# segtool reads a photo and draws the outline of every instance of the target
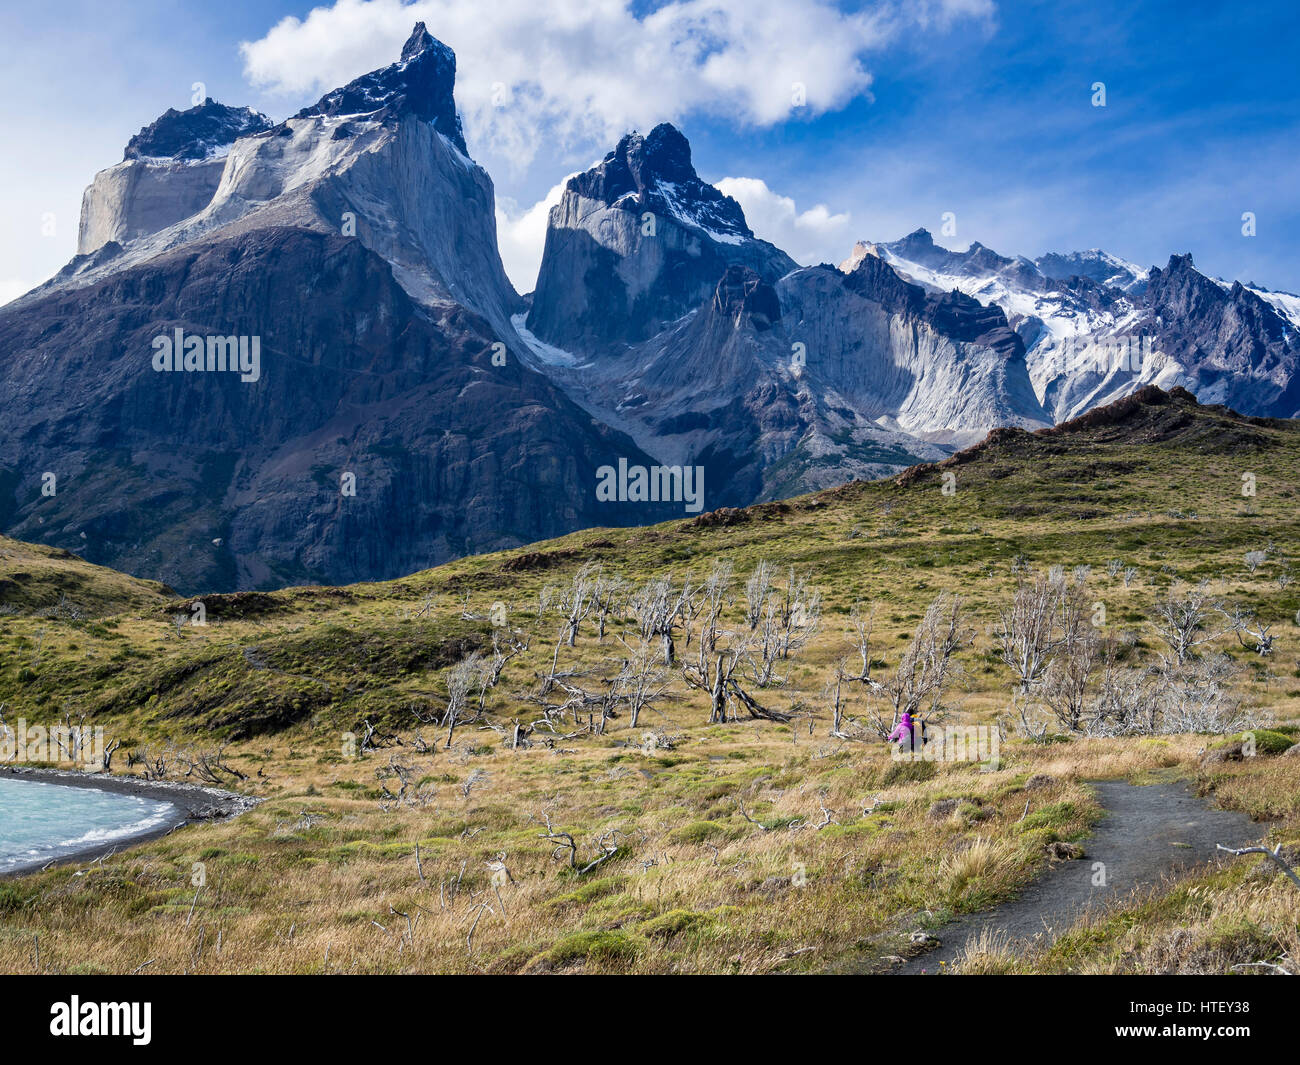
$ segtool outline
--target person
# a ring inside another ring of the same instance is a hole
[[[891,742],[898,741],[900,752],[911,752],[914,748],[914,739],[913,720],[910,714],[905,711],[887,739]]]

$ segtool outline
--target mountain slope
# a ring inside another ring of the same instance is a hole
[[[1250,414],[1293,418],[1300,410],[1300,341],[1295,316],[1300,306],[1286,297],[1212,279],[1196,270],[1189,255],[1172,256],[1167,267],[1144,270],[1101,251],[1044,255],[1035,260],[1003,257],[976,242],[962,253],[937,246],[928,231],[920,230],[888,245],[860,242],[840,269],[851,270],[866,257],[877,257],[934,292],[960,291],[988,305],[1000,307],[1024,341],[1035,392],[1053,422],[1064,420],[1150,384],[1187,387],[1206,402],[1223,402]]]
[[[118,171],[143,164],[133,158],[97,176],[85,200],[79,257],[72,267],[35,293],[81,285],[224,230],[226,234],[276,226],[294,226],[354,237],[389,261],[400,284],[420,303],[458,302],[486,318],[506,344],[516,343],[508,318],[524,307],[506,277],[497,250],[493,185],[488,174],[469,159],[454,106],[455,56],[417,23],[399,61],[327,94],[317,103],[274,127],[262,115],[236,121],[245,111],[213,103],[154,123],[133,140],[129,158],[140,142],[175,148],[178,157],[147,160],[153,207],[144,217]],[[226,138],[195,164],[196,144],[209,147]],[[156,132],[158,126],[181,127],[165,138]],[[219,134],[207,129],[224,115]]]
[[[1000,311],[959,295],[930,296],[873,258],[845,279],[828,267],[803,268],[751,233],[739,204],[698,179],[687,141],[673,126],[659,125],[648,136],[628,135],[594,168],[569,180],[560,204],[551,213],[539,281],[521,334],[529,344],[534,363],[597,418],[631,435],[642,448],[666,462],[703,465],[708,475],[711,505],[736,506],[889,472],[981,436],[996,425],[1042,426],[1050,422],[1027,376],[1023,345]]]
[[[455,55],[417,24],[398,61],[337,88],[284,122],[210,100],[185,112],[169,111],[130,140],[122,162],[97,175],[85,197],[78,254],[53,280],[0,310],[0,528],[193,591],[383,578],[456,557],[590,526],[655,522],[684,510],[607,479],[610,471],[669,466],[702,471],[703,494],[689,510],[745,505],[886,474],[945,455],[999,427],[1042,428],[1154,384],[1186,387],[1252,413],[1290,416],[1300,410],[1298,299],[1203,277],[1185,256],[1147,272],[1099,251],[1009,260],[977,244],[960,253],[938,247],[924,230],[891,245],[860,245],[844,265],[804,267],[751,231],[739,204],[698,177],[686,138],[669,124],[623,137],[602,162],[570,180],[551,215],[537,290],[524,300],[510,286],[498,257],[492,180],[470,157],[454,103]],[[231,374],[227,356],[250,360]]]
[[[30,972],[34,935],[50,971],[267,972],[700,972],[879,971],[934,944],[913,941],[919,926],[946,940],[933,915],[985,912],[1047,877],[1088,876],[1100,809],[1091,781],[1185,777],[1216,806],[1242,811],[1269,845],[1290,845],[1300,830],[1300,760],[1271,754],[1299,735],[1300,691],[1290,673],[1300,646],[1299,593],[1276,554],[1252,572],[1242,562],[1248,550],[1300,542],[1300,426],[1199,405],[1188,395],[1147,390],[1057,430],[1001,432],[944,468],[644,529],[589,531],[376,584],[204,597],[210,628],[171,625],[193,605],[182,600],[97,622],[0,609],[0,697],[7,723],[53,721],[65,707],[123,743],[113,770],[139,774],[127,751],[183,780],[205,770],[264,803],[254,815],[198,826],[103,857],[5,882],[25,935],[0,937],[0,969]],[[1177,579],[1254,609],[1276,635],[1275,655],[1265,659],[1227,637],[1200,651],[1226,654],[1239,671],[1232,691],[1259,723],[1257,756],[1229,760],[1233,735],[1092,736],[1052,731],[1049,743],[1024,737],[1009,706],[1015,679],[999,661],[991,631],[1021,572],[1084,566],[1125,676],[1153,659],[1152,608]],[[553,593],[594,562],[633,590],[657,580],[696,587],[720,562],[735,567],[723,645],[746,632],[744,582],[762,560],[805,577],[823,593],[820,625],[758,701],[794,719],[708,721],[710,695],[682,682],[700,644],[678,640],[679,666],[654,674],[655,702],[636,722],[619,699],[574,707],[579,692],[614,696],[641,627],[627,599],[618,600],[602,636],[589,616],[569,647]],[[1295,890],[1276,870],[1244,858],[1160,884],[1136,901],[1114,898],[1121,919],[1060,927],[1057,950],[1018,959],[985,950],[975,964],[1020,972],[1228,972],[1262,955],[1295,968]],[[938,595],[957,595],[964,615],[940,724],[1002,736],[995,760],[899,761],[871,726],[888,705],[851,679],[852,622],[870,620],[873,675],[889,678]],[[493,635],[526,643],[455,735],[440,726],[450,671],[478,651],[492,663]],[[409,941],[380,933],[414,894],[435,895],[445,881],[446,907],[430,905]],[[160,934],[189,916],[221,929],[223,948],[196,959],[194,936]],[[188,887],[195,855],[223,877],[219,899]],[[480,910],[497,865],[510,870],[499,890],[509,919]],[[1243,465],[1258,473],[1258,496],[1239,496]],[[1088,858],[1071,866],[1063,840],[1083,845]],[[575,853],[540,833],[571,834]],[[945,496],[938,482],[951,471],[958,490]],[[498,603],[510,634],[492,626]]]
[[[5,448],[0,464],[0,527],[184,589],[230,589],[393,576],[462,554],[521,543],[584,526],[653,520],[670,512],[656,504],[597,501],[598,467],[653,462],[628,439],[600,425],[520,360],[510,317],[520,305],[497,256],[491,181],[467,156],[450,113],[455,59],[419,25],[399,62],[338,91],[284,124],[239,136],[212,159],[222,174],[209,203],[181,220],[147,231],[193,206],[188,157],[223,135],[209,131],[220,104],[162,119],[132,142],[141,151],[170,146],[179,156],[156,164],[158,196],[174,195],[171,205],[149,214],[138,233],[91,248],[51,282],[0,311],[0,394]],[[109,203],[116,184],[97,182],[86,233],[117,228],[141,216],[129,197]],[[180,331],[200,345],[194,373],[159,372],[158,349]],[[222,372],[227,339],[260,356],[253,373]],[[56,475],[56,492],[42,494],[44,472]]]
[[[560,203],[550,211],[542,264],[525,326],[547,344],[588,354],[618,352],[653,335],[706,300],[729,265],[746,266],[770,284],[798,266],[782,251],[754,237],[737,202],[697,178],[686,139],[672,125],[660,124],[646,136],[627,134],[597,167],[569,179]]]
[[[30,689],[0,669],[0,700],[20,710],[53,695],[79,698],[106,713],[141,714],[135,687],[167,678],[147,716],[161,723],[196,717],[198,724],[242,736],[271,726],[245,686],[256,685],[268,703],[286,707],[303,694],[302,676],[321,679],[299,711],[337,715],[332,722],[347,727],[364,717],[395,723],[435,686],[432,673],[450,662],[417,664],[395,677],[393,660],[407,661],[412,641],[427,649],[444,638],[470,649],[491,644],[490,605],[503,603],[512,627],[542,634],[526,656],[520,684],[548,663],[554,647],[550,616],[538,616],[539,596],[593,563],[631,588],[655,575],[702,579],[715,561],[730,562],[740,580],[763,558],[813,574],[823,593],[827,645],[841,648],[841,620],[855,602],[878,602],[878,646],[886,649],[911,631],[923,607],[941,590],[957,591],[975,614],[989,615],[1023,568],[1088,565],[1114,626],[1121,628],[1143,617],[1125,615],[1179,581],[1212,580],[1217,594],[1246,599],[1265,623],[1276,623],[1275,668],[1291,661],[1300,637],[1290,620],[1300,608],[1300,587],[1275,580],[1296,564],[1287,549],[1300,540],[1300,422],[1245,417],[1223,407],[1200,405],[1188,392],[1147,388],[1063,425],[1035,431],[1003,429],[958,454],[875,482],[855,482],[814,494],[630,530],[593,529],[503,552],[472,556],[383,583],[203,596],[209,620],[231,639],[246,638],[274,653],[275,675],[188,630],[182,639],[155,640],[170,631],[169,614],[188,611],[192,600],[171,601],[135,590],[112,609],[137,611],[152,680],[124,673],[99,677],[92,656],[75,650],[50,663]],[[0,596],[8,621],[0,630],[0,650],[13,651],[47,619],[32,612],[56,605],[58,597],[18,602]],[[61,592],[79,606],[119,575],[67,558]],[[14,581],[50,549],[0,541],[0,580]],[[984,670],[971,676],[977,691],[992,683],[993,703],[977,697],[977,705],[1004,712],[1003,679]],[[793,695],[816,700],[820,678],[795,676]],[[231,683],[213,688],[195,663],[221,670]],[[1134,567],[1133,581],[1106,572],[1111,558]],[[518,702],[502,694],[493,712],[518,715]],[[1241,495],[1243,470],[1255,474],[1256,496]],[[1243,563],[1252,549],[1268,556],[1255,571]],[[954,475],[955,492],[943,493],[944,474]],[[86,634],[87,650],[100,650],[98,639]]]

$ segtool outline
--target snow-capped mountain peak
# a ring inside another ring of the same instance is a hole
[[[548,344],[571,351],[617,351],[645,339],[701,305],[730,265],[745,266],[770,284],[798,267],[794,260],[774,246],[753,236],[738,202],[702,180],[694,170],[689,142],[673,125],[664,122],[643,136],[635,132],[625,134],[599,164],[569,179],[560,202],[550,213],[545,251],[526,328]]]
[[[689,142],[673,125],[663,122],[644,136],[634,131],[625,135],[597,167],[572,178],[569,186],[585,198],[629,211],[648,212],[690,228],[701,230],[713,240],[732,243],[754,238],[738,202],[700,179],[693,166]]]
[[[317,115],[372,115],[378,112],[390,115],[412,114],[424,121],[432,122],[437,130],[450,140],[463,155],[469,156],[454,99],[456,60],[454,52],[431,35],[423,22],[418,22],[403,48],[399,62],[366,74],[326,94],[315,104],[299,112],[294,118],[305,118]]]
[[[1133,263],[1096,248],[1084,252],[1048,253],[1034,260],[1034,264],[1044,276],[1056,280],[1067,281],[1073,276],[1083,277],[1098,283],[1130,292],[1139,291],[1148,278],[1149,272]]]
[[[1000,308],[1025,344],[1027,364],[1037,397],[1056,422],[1067,420],[1097,405],[1111,402],[1147,384],[1189,387],[1204,402],[1236,402],[1240,407],[1291,416],[1300,406],[1300,382],[1292,386],[1300,359],[1296,328],[1300,299],[1255,291],[1238,283],[1215,282],[1195,269],[1190,255],[1172,256],[1166,269],[1144,268],[1100,249],[1009,259],[976,242],[960,253],[942,247],[923,229],[890,243],[860,242],[840,269],[849,273],[869,254],[883,260],[903,276],[933,292],[959,292]]]

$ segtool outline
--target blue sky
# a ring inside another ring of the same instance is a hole
[[[952,0],[833,5],[830,0],[676,0],[671,5],[604,1],[596,21],[584,23],[579,0],[539,4],[522,0],[340,0],[322,7],[277,1],[167,4],[144,0],[122,10],[65,1],[0,12],[0,98],[11,150],[0,157],[0,298],[9,298],[57,270],[74,253],[81,192],[95,171],[118,161],[128,136],[170,106],[188,107],[194,81],[218,99],[284,117],[334,84],[392,57],[417,16],[459,53],[459,90],[471,152],[492,173],[500,200],[503,252],[517,286],[526,290],[539,251],[545,198],[566,175],[602,156],[622,128],[674,119],[690,137],[701,176],[740,191],[754,228],[804,260],[840,260],[857,239],[890,240],[922,225],[938,234],[944,211],[957,217],[953,248],[977,240],[1005,254],[1101,247],[1146,267],[1189,250],[1203,271],[1279,289],[1300,290],[1300,84],[1294,52],[1300,20],[1295,3]],[[506,108],[485,106],[488,86],[505,82],[518,94]],[[808,81],[808,105],[784,108],[794,79]],[[1106,85],[1106,107],[1092,107],[1093,83]],[[1241,216],[1256,215],[1257,236],[1243,237]]]

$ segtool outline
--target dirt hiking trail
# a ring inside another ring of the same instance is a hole
[[[941,945],[887,971],[891,974],[909,975],[942,973],[941,961],[950,968],[968,941],[976,940],[985,929],[1006,935],[1015,954],[1052,943],[1090,909],[1102,908],[1162,882],[1168,875],[1223,858],[1215,844],[1237,847],[1258,843],[1266,829],[1242,813],[1211,808],[1180,783],[1135,785],[1120,781],[1090,781],[1106,813],[1089,838],[1082,841],[1086,857],[1053,865],[1017,898],[990,911],[966,916],[932,931]],[[1098,861],[1105,864],[1105,886],[1094,886],[1094,866]]]

